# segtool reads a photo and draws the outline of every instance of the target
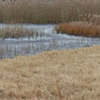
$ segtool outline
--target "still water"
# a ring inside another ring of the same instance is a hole
[[[22,55],[28,56],[29,55],[39,53],[44,51],[53,50],[59,49],[57,50],[64,49],[71,49],[84,47],[88,47],[94,45],[100,45],[100,38],[89,38],[76,36],[72,36],[61,34],[56,34],[54,33],[54,29],[55,25],[42,25],[26,24],[18,24],[16,25],[9,25],[11,27],[18,26],[25,27],[31,29],[35,29],[39,32],[37,33],[41,32],[45,33],[41,36],[38,35],[38,37],[31,37],[30,39],[28,38],[14,39],[8,38],[4,40],[1,37],[0,42],[0,59],[8,58],[12,58],[19,55],[21,56]],[[0,24],[0,28],[2,28],[6,26],[9,26],[6,24]]]

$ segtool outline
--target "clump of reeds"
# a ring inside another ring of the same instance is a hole
[[[0,29],[0,38],[4,38],[2,39],[9,38],[16,38],[29,37],[33,37],[37,35],[38,37],[38,33],[37,30],[34,30],[22,27],[18,26],[13,27],[7,26],[5,27]]]
[[[71,35],[83,36],[92,37],[100,37],[100,25],[98,25],[88,22],[72,22],[68,23],[64,23],[57,25],[55,29],[57,32],[58,33],[63,33]]]

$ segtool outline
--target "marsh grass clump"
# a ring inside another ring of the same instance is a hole
[[[31,37],[38,36],[39,35],[37,31],[38,30],[34,30],[22,27],[18,26],[13,27],[7,26],[5,27],[0,29],[0,38],[4,38],[2,39],[9,38],[18,38],[27,37]]]
[[[62,33],[63,35],[63,33],[71,35],[83,36],[92,37],[100,37],[100,25],[97,25],[90,22],[70,22],[68,23],[63,23],[56,26],[55,29],[57,33]]]

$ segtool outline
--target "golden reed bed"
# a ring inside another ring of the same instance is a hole
[[[58,24],[55,28],[55,30],[58,32],[56,33],[61,33],[64,34],[62,33],[66,34],[79,36],[94,37],[100,37],[100,25],[95,24],[90,22],[68,22],[70,23],[66,23]]]
[[[0,63],[0,100],[100,100],[100,46],[93,46],[93,47],[70,50],[52,51],[46,52],[28,57],[18,57],[13,59],[9,59],[1,60]]]

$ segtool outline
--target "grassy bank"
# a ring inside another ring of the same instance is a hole
[[[62,33],[66,34],[80,36],[94,37],[100,37],[100,25],[94,24],[95,23],[83,22],[72,22],[68,23],[63,23],[56,26],[55,29],[57,33],[61,33],[64,34]]]
[[[81,21],[85,20],[86,21],[90,21],[92,18],[93,20],[96,19],[100,14],[100,0],[16,0],[16,2],[7,2],[0,1],[0,23],[58,23],[74,21]]]
[[[100,98],[100,50],[100,46],[94,46],[94,47],[78,49],[74,50],[70,50],[52,51],[42,53],[34,56],[26,57],[19,57],[12,59],[8,59],[0,61],[0,99],[5,100],[32,100],[81,100],[99,100]]]

